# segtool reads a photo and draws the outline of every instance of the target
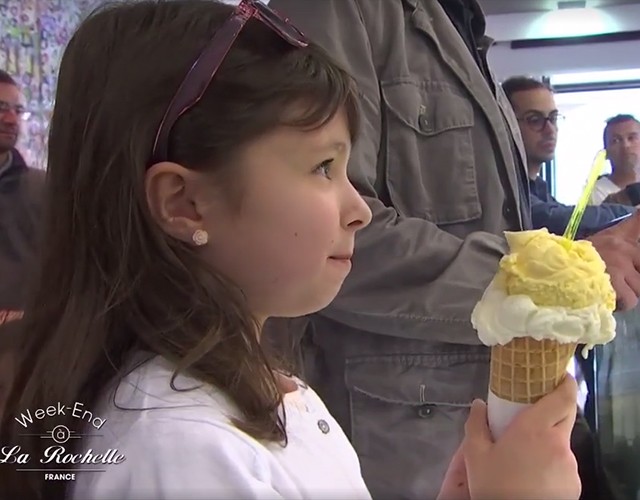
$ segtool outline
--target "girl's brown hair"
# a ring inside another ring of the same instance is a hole
[[[239,425],[258,439],[286,441],[286,433],[277,412],[282,400],[272,371],[275,367],[259,344],[255,323],[240,290],[219,274],[206,267],[189,246],[165,235],[151,219],[144,196],[144,178],[157,128],[167,106],[187,72],[213,34],[231,14],[233,7],[208,0],[148,1],[109,5],[82,22],[63,55],[50,131],[45,226],[38,272],[24,319],[22,359],[2,423],[0,444],[17,444],[36,461],[51,441],[18,435],[25,430],[13,419],[24,411],[77,402],[91,409],[108,383],[121,375],[132,352],[145,349],[168,359],[197,378],[227,391],[244,416]],[[277,126],[317,127],[330,120],[339,109],[346,109],[353,137],[358,132],[357,98],[351,78],[318,47],[293,48],[256,20],[248,21],[200,102],[177,121],[170,136],[169,159],[192,169],[210,171],[233,181],[232,158],[245,144]],[[44,482],[43,473],[8,474],[9,464],[0,471],[0,492],[13,492],[12,498],[63,498],[62,482]],[[43,434],[59,423],[80,433],[83,422],[66,414],[55,420],[34,420],[28,431],[30,435]],[[65,446],[72,453],[80,440],[70,440]]]

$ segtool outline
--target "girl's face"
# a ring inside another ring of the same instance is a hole
[[[310,131],[282,127],[258,139],[247,146],[230,166],[231,184],[238,186],[237,197],[221,195],[218,189],[209,190],[209,200],[200,211],[202,228],[209,233],[209,243],[201,249],[203,258],[242,289],[255,316],[261,320],[274,316],[294,317],[314,312],[327,306],[337,294],[351,267],[355,232],[370,223],[371,211],[347,178],[347,166],[351,145],[346,115],[341,111],[323,127]]]

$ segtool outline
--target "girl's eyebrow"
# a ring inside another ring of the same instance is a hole
[[[332,150],[337,152],[341,152],[347,149],[347,144],[343,141],[338,140],[332,142],[319,144],[312,147],[313,150],[320,151]]]

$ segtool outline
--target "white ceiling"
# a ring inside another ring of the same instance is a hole
[[[486,14],[502,14],[526,12],[535,12],[556,10],[559,2],[558,0],[479,0]],[[608,7],[617,5],[640,4],[640,0],[586,0],[586,7]]]

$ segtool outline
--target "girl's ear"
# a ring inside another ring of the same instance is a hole
[[[198,192],[197,186],[202,185],[199,173],[172,162],[162,162],[153,165],[147,170],[145,178],[145,191],[147,203],[151,216],[164,232],[176,239],[199,246],[207,242],[208,236],[203,222],[203,204],[198,202],[197,198]]]

